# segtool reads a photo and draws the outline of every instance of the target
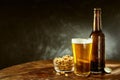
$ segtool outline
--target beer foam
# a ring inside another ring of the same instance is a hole
[[[73,38],[72,41],[72,43],[79,44],[85,44],[92,43],[92,39],[90,38],[86,39],[82,38]]]

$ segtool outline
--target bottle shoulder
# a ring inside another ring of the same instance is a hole
[[[99,36],[104,37],[105,36],[103,32],[101,31],[92,31],[90,35],[91,36]]]

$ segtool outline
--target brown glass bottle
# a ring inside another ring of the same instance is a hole
[[[104,72],[105,62],[105,36],[103,32],[102,31],[101,16],[101,8],[94,8],[94,16],[93,27],[92,32],[90,36],[93,40],[92,48],[92,52],[91,65],[91,72],[94,73],[103,73]]]

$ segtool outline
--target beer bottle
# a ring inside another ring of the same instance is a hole
[[[93,42],[92,46],[92,50],[91,65],[91,72],[94,73],[103,73],[104,72],[105,62],[105,37],[103,32],[102,31],[101,16],[101,8],[94,8],[94,16],[93,27],[90,37],[92,38]]]

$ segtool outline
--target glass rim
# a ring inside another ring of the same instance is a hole
[[[84,44],[82,43],[87,44],[88,43],[92,43],[92,38],[72,38],[72,41],[71,39],[72,43],[80,44]]]

